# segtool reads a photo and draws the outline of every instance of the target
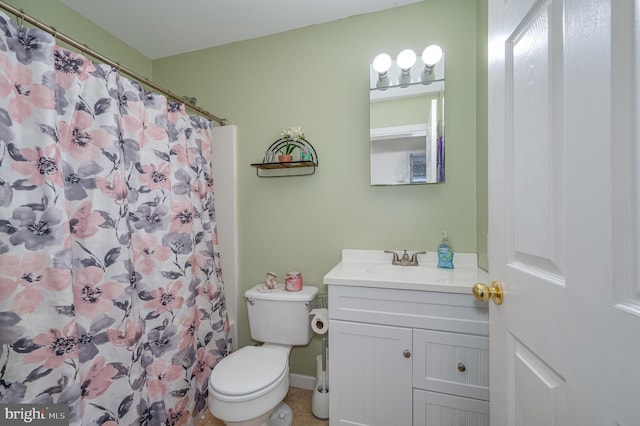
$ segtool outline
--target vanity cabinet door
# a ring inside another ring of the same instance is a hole
[[[473,399],[415,389],[413,395],[414,399],[413,403],[414,415],[413,426],[490,426],[489,419],[489,402]]]
[[[412,424],[412,330],[408,328],[360,323],[336,320],[330,320],[329,344],[331,361],[330,376],[330,426],[344,425],[395,426],[408,426]]]

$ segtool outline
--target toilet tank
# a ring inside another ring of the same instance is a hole
[[[310,306],[318,291],[317,287],[309,286],[303,286],[302,290],[294,292],[286,291],[283,284],[273,289],[265,289],[263,285],[259,285],[245,292],[245,299],[247,306],[251,338],[256,341],[266,343],[274,343],[286,345],[305,345],[309,343],[313,334],[311,327]]]

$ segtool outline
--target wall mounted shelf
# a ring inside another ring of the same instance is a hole
[[[272,144],[267,150],[262,163],[252,163],[251,166],[256,168],[256,175],[259,177],[278,177],[305,176],[314,174],[317,166],[319,165],[317,154],[314,148],[305,138],[288,143],[295,146],[299,151],[294,153],[301,157],[304,150],[307,154],[304,160],[285,162],[280,162],[274,161],[278,156],[278,152],[286,146],[287,142],[283,139],[279,139]]]

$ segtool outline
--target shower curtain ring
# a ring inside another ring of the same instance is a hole
[[[20,13],[20,15],[18,18],[18,25],[21,30],[24,29],[24,25],[25,11],[24,9],[19,9]]]

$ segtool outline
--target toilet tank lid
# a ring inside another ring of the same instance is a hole
[[[300,301],[309,302],[314,299],[318,292],[318,288],[314,286],[303,286],[301,290],[293,292],[285,290],[285,284],[278,284],[275,289],[269,289],[265,288],[264,284],[259,284],[245,292],[245,297],[252,299],[266,300],[290,301],[295,302]]]

